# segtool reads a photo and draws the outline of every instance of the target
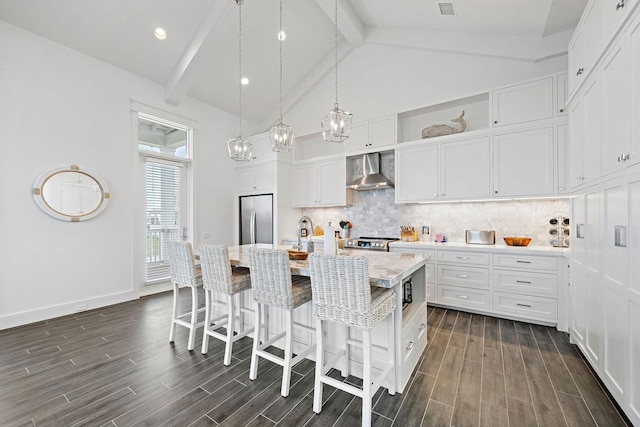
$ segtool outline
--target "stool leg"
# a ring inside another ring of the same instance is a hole
[[[286,310],[285,315],[285,343],[284,348],[283,371],[283,376],[281,390],[281,394],[283,397],[287,397],[289,393],[290,381],[292,366],[292,356],[293,334],[293,324],[292,311]]]
[[[324,344],[322,319],[315,319],[316,339],[316,364],[315,373],[314,390],[313,411],[316,413],[320,413],[322,408],[322,399],[323,385],[321,379],[324,363]]]
[[[260,338],[262,326],[261,327],[262,319],[262,305],[256,301],[254,303],[254,316],[255,320],[254,335],[250,368],[250,372],[249,376],[250,380],[254,380],[257,378],[258,358],[258,349],[260,342]]]
[[[195,286],[191,286],[192,305],[191,310],[190,329],[188,345],[187,349],[190,351],[194,349],[195,344],[196,326],[197,322],[198,306],[198,298],[197,289]]]
[[[225,343],[225,348],[224,365],[226,366],[230,365],[231,361],[232,348],[233,344],[233,335],[235,327],[235,307],[233,295],[227,295],[226,299],[227,299],[228,314],[227,317],[227,331]]]
[[[371,425],[372,397],[371,358],[371,330],[363,330],[362,337],[363,335],[363,390],[362,413],[362,427],[369,426]]]
[[[171,325],[170,330],[169,341],[174,343],[176,329],[176,325],[175,321],[178,315],[179,288],[177,283],[173,283],[173,305]]]
[[[209,335],[207,332],[209,331],[211,321],[212,305],[213,305],[211,300],[212,296],[212,292],[208,289],[205,288],[205,321],[203,331],[203,337],[201,353],[205,355],[208,351]]]
[[[349,335],[349,327],[345,325],[344,328],[344,339],[343,344],[345,353],[344,358],[345,356],[344,366],[341,372],[342,377],[346,378],[347,377],[348,377],[350,371],[349,367],[350,353],[350,347],[348,343]]]

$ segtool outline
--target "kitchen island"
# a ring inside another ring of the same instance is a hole
[[[426,280],[425,259],[421,255],[392,253],[385,252],[379,253],[357,250],[341,250],[339,254],[350,256],[358,255],[367,258],[369,265],[369,274],[371,285],[386,288],[394,288],[396,292],[396,307],[393,320],[389,317],[376,326],[373,344],[376,349],[374,356],[380,351],[387,360],[393,360],[395,367],[395,388],[398,393],[405,389],[410,376],[427,344],[426,299]],[[256,244],[229,247],[229,256],[232,266],[250,267],[249,256],[249,248],[261,248],[292,249],[287,245]],[[290,260],[292,274],[297,275],[310,276],[308,260]],[[362,369],[360,351],[352,351],[349,368],[353,374],[361,377]],[[337,347],[331,344],[339,342],[341,329],[334,324],[328,328],[327,336],[329,352]],[[306,304],[306,311],[295,320],[313,327],[314,323],[311,313],[311,304]],[[403,306],[403,286],[410,279],[412,283],[412,303]],[[309,344],[310,336],[296,337],[301,347]],[[396,352],[392,354],[387,350],[391,339],[395,343]],[[349,340],[359,339],[355,330],[350,330]]]

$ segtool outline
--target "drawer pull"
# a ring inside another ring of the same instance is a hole
[[[464,260],[468,260],[470,258],[467,256],[456,256],[456,259]]]
[[[516,303],[517,306],[526,307],[530,308],[532,306],[529,304]]]
[[[426,327],[426,323],[422,323],[419,328],[420,331],[424,330]]]
[[[517,283],[527,284],[531,284],[531,282],[530,281],[516,280]]]
[[[469,277],[468,274],[456,274],[456,277],[464,278],[468,278]]]
[[[517,263],[524,263],[529,264],[532,262],[530,261],[520,260],[516,260]]]
[[[459,295],[457,296],[461,299],[468,299],[468,296],[466,295]]]
[[[410,341],[407,346],[406,349],[409,350],[413,349],[414,345],[415,345],[414,341]]]

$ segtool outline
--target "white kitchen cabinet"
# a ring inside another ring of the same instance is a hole
[[[586,85],[580,96],[571,107],[570,122],[570,142],[568,166],[568,176],[567,185],[569,189],[575,189],[593,182],[601,176],[602,148],[602,96],[602,81],[597,74]]]
[[[569,44],[568,67],[568,73],[569,93],[571,94],[584,82],[586,77],[590,74],[601,48],[599,5],[600,0],[591,0],[587,5],[580,21]]]
[[[346,141],[346,150],[348,153],[361,152],[372,152],[381,148],[394,145],[396,138],[396,120],[395,115],[391,115],[380,118],[374,119],[364,122],[354,123],[351,128],[350,136]]]
[[[343,206],[347,204],[346,176],[346,163],[344,158],[329,160],[312,163],[299,164],[294,166],[293,199],[293,206],[298,207],[329,206]]]
[[[440,144],[439,199],[485,198],[489,197],[490,181],[490,138],[476,138],[474,139],[444,143]]]
[[[629,343],[630,370],[629,375],[629,417],[634,425],[640,425],[640,326],[640,281],[640,236],[640,177],[636,176],[628,185],[629,221],[629,242],[628,247],[630,264],[629,279]]]
[[[635,118],[640,117],[640,14],[631,23],[628,32],[629,70],[630,82],[630,97],[631,95],[630,117]],[[635,119],[631,121],[631,137],[629,141],[628,156],[626,156],[625,164],[632,165],[640,162],[640,120]]]
[[[237,193],[242,194],[258,193],[262,192],[271,191],[275,188],[276,183],[275,166],[275,162],[269,162],[263,164],[242,166],[236,168]]]
[[[559,116],[564,116],[568,114],[567,101],[569,97],[568,75],[567,73],[561,74],[556,77],[556,115]]]
[[[606,45],[615,35],[620,28],[623,22],[635,5],[637,0],[616,0],[610,1],[602,2],[600,11],[602,30],[602,36],[603,44]]]
[[[613,48],[603,62],[601,75],[603,84],[603,137],[604,141],[603,148],[603,174],[609,174],[628,166],[627,158],[630,154],[631,116],[630,112],[631,100],[629,88],[630,84],[630,76],[627,62],[628,58],[625,40],[623,37]]]
[[[628,281],[629,276],[628,237],[628,219],[627,188],[622,184],[611,184],[603,191],[604,214],[603,223],[604,227],[603,252],[603,276],[604,347],[605,353],[603,371],[605,383],[610,387],[610,391],[619,399],[624,400],[628,373],[628,352],[623,350],[628,348],[629,340],[629,309],[627,293],[629,285]]]
[[[493,136],[494,174],[494,197],[531,196],[545,196],[554,194],[554,177],[555,161],[554,128],[545,128]]]
[[[570,147],[570,142],[569,125],[561,125],[556,128],[557,158],[558,181],[557,186],[559,194],[566,194],[572,192],[569,183],[571,179],[569,162],[571,157]]]
[[[427,145],[405,149],[397,149],[395,155],[395,171],[396,175],[395,188],[395,197],[396,203],[437,200],[438,194],[438,144],[429,144]]]
[[[503,126],[543,119],[554,118],[553,77],[548,77],[533,81],[507,87],[492,91],[492,118],[493,126]]]

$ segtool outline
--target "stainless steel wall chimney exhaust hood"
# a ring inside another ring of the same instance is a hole
[[[357,190],[369,190],[394,188],[394,186],[392,182],[380,173],[380,153],[371,153],[363,155],[363,175],[355,179],[346,188]]]

